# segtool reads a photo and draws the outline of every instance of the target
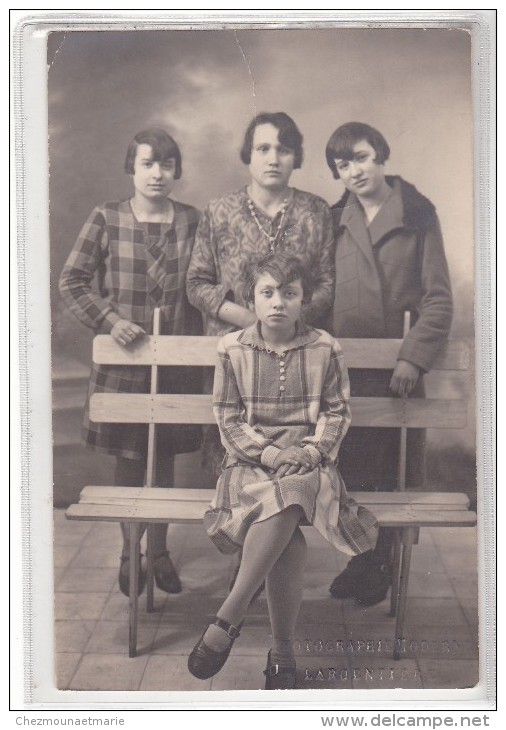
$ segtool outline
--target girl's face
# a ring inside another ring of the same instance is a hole
[[[137,149],[134,165],[133,183],[135,188],[136,193],[150,200],[154,201],[165,199],[170,193],[173,187],[176,164],[175,160],[171,158],[161,161],[153,159],[153,151],[150,145],[146,144],[140,144]]]
[[[303,300],[303,289],[301,280],[297,279],[288,284],[280,285],[272,275],[267,272],[259,276],[254,289],[254,306],[256,314],[262,325],[264,334],[271,333],[277,337],[284,335],[292,337],[295,331],[295,326],[300,317]]]
[[[279,131],[274,125],[268,123],[259,125],[255,128],[252,143],[251,158],[249,168],[252,181],[264,188],[274,190],[286,188],[293,170],[295,157],[294,151],[280,143],[278,139]]]

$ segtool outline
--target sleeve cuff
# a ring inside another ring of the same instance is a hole
[[[115,323],[122,318],[110,307],[103,315],[98,322],[98,327],[103,331],[110,333]]]
[[[405,339],[401,347],[397,357],[398,360],[406,360],[426,372],[430,371],[433,363],[442,348],[433,348],[412,342],[406,339]]]
[[[207,287],[203,287],[200,291],[196,288],[191,295],[190,302],[194,306],[201,311],[205,312],[217,319],[219,310],[226,299],[228,289],[223,285],[219,284]]]
[[[314,446],[310,444],[307,444],[302,447],[310,454],[312,464],[312,468],[315,468],[319,464],[320,464],[322,460],[322,456],[319,450]]]
[[[263,451],[261,455],[261,461],[262,465],[266,466],[269,468],[274,469],[274,462],[280,450],[278,447],[272,445],[268,445]]]

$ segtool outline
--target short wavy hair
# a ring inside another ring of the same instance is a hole
[[[282,252],[272,252],[261,258],[251,259],[243,266],[243,277],[244,281],[243,292],[243,299],[247,304],[254,303],[254,289],[259,278],[266,273],[270,274],[280,285],[284,286],[300,278],[303,291],[303,304],[311,302],[314,286],[313,280],[310,270],[296,257],[290,254]]]
[[[244,164],[249,165],[251,161],[251,155],[254,132],[257,126],[265,124],[270,124],[278,129],[278,138],[279,142],[294,152],[294,169],[298,169],[302,166],[303,156],[303,136],[292,118],[283,112],[270,113],[262,112],[254,117],[250,123],[246,131],[240,153],[241,160]]]
[[[139,132],[136,134],[130,143],[127,150],[124,168],[126,173],[130,175],[134,175],[134,165],[138,147],[142,144],[150,145],[153,153],[153,160],[161,162],[171,159],[175,160],[175,170],[174,179],[179,179],[182,175],[182,159],[180,150],[174,139],[164,130],[160,128],[153,128]]]
[[[376,129],[366,124],[358,122],[351,122],[340,126],[333,132],[326,146],[326,157],[327,163],[335,179],[339,179],[339,173],[335,161],[337,159],[352,160],[354,155],[353,148],[357,143],[363,140],[367,141],[375,151],[376,155],[375,160],[376,164],[384,164],[388,159],[390,155],[390,148],[383,135]]]

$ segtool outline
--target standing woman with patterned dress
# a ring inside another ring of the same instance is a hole
[[[314,325],[320,323],[333,301],[334,281],[333,231],[330,209],[324,199],[288,185],[293,171],[301,167],[303,158],[303,137],[294,121],[285,112],[261,113],[254,117],[246,130],[240,156],[243,163],[249,167],[250,182],[241,189],[211,201],[200,219],[187,278],[187,291],[189,302],[203,313],[205,335],[221,335],[254,324],[255,315],[243,297],[245,267],[252,258],[259,259],[272,251],[293,254],[312,272],[314,291],[311,301],[304,305],[302,314],[305,324]],[[211,427],[206,433],[204,451],[205,466],[219,474],[223,453],[217,428]],[[212,392],[212,376],[205,388]]]
[[[132,180],[135,191],[130,199],[100,205],[93,210],[80,233],[61,274],[60,291],[66,304],[77,318],[96,333],[109,334],[125,348],[152,331],[154,308],[161,309],[162,333],[176,335],[199,333],[200,316],[188,303],[185,291],[185,280],[199,217],[198,210],[168,197],[175,183],[182,175],[182,160],[178,144],[163,129],[153,128],[136,134],[127,150],[125,170]],[[143,486],[147,459],[147,426],[142,424],[122,424],[94,423],[89,420],[89,398],[95,392],[149,392],[149,368],[93,365],[83,425],[83,441],[88,448],[116,456],[114,484],[126,486]],[[173,487],[174,454],[197,450],[200,445],[200,428],[162,426],[158,433],[158,487]],[[167,525],[156,525],[154,532],[154,573],[157,587],[169,593],[181,592],[181,584],[166,547]],[[159,374],[161,392],[193,392],[195,386],[188,368],[177,371],[162,368]],[[122,592],[129,596],[129,547],[128,532],[122,524],[123,546],[120,562],[119,583]],[[145,588],[145,571],[140,570],[139,593]],[[92,285],[96,276],[97,286]]]

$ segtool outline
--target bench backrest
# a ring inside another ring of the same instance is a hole
[[[214,423],[210,395],[170,395],[157,393],[155,388],[151,394],[94,394],[90,404],[90,417],[97,422],[153,423],[183,423],[206,424]],[[351,399],[353,426],[425,428],[464,428],[467,422],[467,401],[461,398],[411,398],[356,397]],[[93,359],[95,363],[107,365],[180,366],[215,366],[218,337],[148,335],[132,346],[125,348],[116,343],[111,336],[97,335],[93,344]],[[402,340],[340,339],[348,369],[361,368],[386,369],[394,367]],[[465,341],[453,340],[439,356],[432,371],[466,371],[469,367],[469,350]]]
[[[211,395],[190,394],[180,395],[158,393],[158,366],[215,366],[218,337],[161,336],[161,310],[155,309],[153,322],[153,335],[144,337],[127,348],[118,345],[111,336],[98,336],[94,339],[93,356],[95,364],[114,365],[147,366],[151,368],[150,394],[98,393],[93,395],[90,401],[90,419],[95,422],[148,423],[148,444],[146,478],[146,486],[154,486],[157,482],[156,435],[157,424],[214,424]],[[397,481],[399,490],[405,490],[407,457],[407,428],[464,428],[467,420],[467,402],[461,399],[353,397],[351,401],[353,426],[394,427],[400,429],[399,454]],[[341,344],[349,370],[361,368],[390,369],[394,367],[401,344],[401,340],[367,339],[342,339]],[[469,365],[468,349],[464,342],[454,341],[448,343],[434,365],[433,370],[467,371]],[[409,314],[405,313],[405,332],[409,327]]]

